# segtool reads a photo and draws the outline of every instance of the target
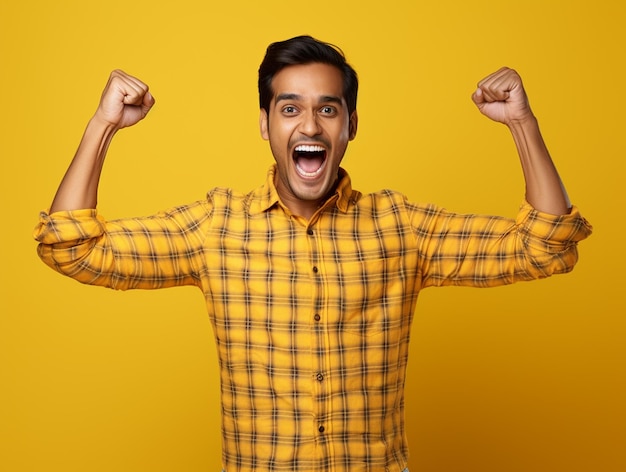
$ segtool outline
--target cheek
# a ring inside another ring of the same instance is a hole
[[[340,130],[338,130],[337,134],[336,143],[337,147],[344,150],[347,146],[350,139],[350,133],[348,128],[343,128]]]
[[[293,135],[293,131],[292,127],[279,123],[274,123],[268,130],[268,134],[270,142],[275,148],[282,147],[286,148],[288,146]]]
[[[289,153],[289,146],[286,140],[272,137],[269,142],[271,151],[275,161],[283,167],[289,163],[292,159]]]
[[[339,140],[342,142],[346,142],[350,140],[351,133],[350,128],[350,121],[346,119],[346,122],[342,124],[342,125],[338,131],[337,129],[337,135],[339,136]]]

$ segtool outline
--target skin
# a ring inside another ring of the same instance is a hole
[[[274,94],[268,114],[261,110],[260,125],[262,137],[269,141],[278,168],[276,186],[282,201],[293,214],[310,218],[327,195],[333,190],[337,177],[337,170],[350,140],[355,138],[358,120],[356,112],[349,114],[342,94],[341,73],[332,66],[316,63],[288,67],[279,72],[272,81]],[[537,120],[532,112],[520,77],[513,69],[502,68],[480,81],[472,99],[480,111],[490,119],[505,124],[510,130],[518,151],[526,184],[526,199],[537,210],[557,215],[568,213],[571,206],[540,132]],[[155,101],[146,84],[120,70],[112,71],[96,112],[88,124],[78,149],[52,203],[50,211],[96,208],[98,183],[108,147],[113,137],[120,129],[134,125],[147,116]],[[320,145],[325,151],[325,165],[316,176],[307,176],[297,172],[292,153],[298,144]]]
[[[155,101],[146,84],[120,70],[114,70],[111,74],[102,95],[96,112],[89,122],[84,133],[77,151],[57,191],[50,209],[51,212],[69,210],[97,208],[97,194],[100,176],[109,145],[114,136],[120,129],[134,125],[147,116]]]
[[[525,180],[526,190],[526,200],[537,210],[556,215],[568,214],[571,208],[571,203],[549,153],[541,134],[537,120],[532,111],[520,77],[515,70],[504,67],[479,82],[476,90],[472,95],[472,99],[480,111],[489,118],[508,126],[517,148]]]

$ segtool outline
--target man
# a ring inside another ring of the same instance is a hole
[[[489,287],[571,271],[577,259],[576,243],[590,234],[591,228],[570,204],[542,139],[517,72],[501,69],[480,82],[472,98],[483,114],[508,126],[518,149],[526,184],[526,200],[516,220],[495,217],[453,214],[433,205],[415,205],[394,191],[364,195],[352,189],[350,179],[340,165],[348,143],[357,133],[357,76],[338,49],[309,37],[299,37],[270,45],[259,70],[260,132],[269,143],[275,160],[264,185],[246,195],[224,188],[211,189],[206,199],[146,218],[107,221],[96,212],[98,180],[108,145],[117,130],[138,123],[155,103],[145,83],[120,71],[113,72],[49,212],[43,213],[36,234],[41,258],[53,268],[82,282],[119,289],[167,287],[186,284],[198,286],[204,293],[219,352],[222,403],[223,467],[227,472],[276,470],[405,471],[409,460],[404,427],[404,389],[410,329],[418,292],[428,286],[459,285]]]

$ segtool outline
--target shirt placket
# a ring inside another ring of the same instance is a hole
[[[328,437],[331,431],[331,426],[328,421],[329,416],[328,403],[330,397],[328,377],[328,351],[326,331],[326,322],[324,318],[325,308],[324,298],[326,292],[325,288],[326,280],[323,263],[320,256],[321,252],[319,245],[318,228],[313,222],[308,224],[306,231],[309,245],[311,280],[314,288],[312,301],[311,340],[312,363],[311,377],[315,427],[317,444],[320,455],[320,464],[330,465],[326,462],[330,456],[330,444]]]

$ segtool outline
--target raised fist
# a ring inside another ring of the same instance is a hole
[[[138,79],[120,70],[113,70],[111,74],[102,95],[99,106],[96,112],[95,117],[113,126],[117,129],[132,126],[144,118],[149,112],[155,101],[149,90],[148,86]]]

